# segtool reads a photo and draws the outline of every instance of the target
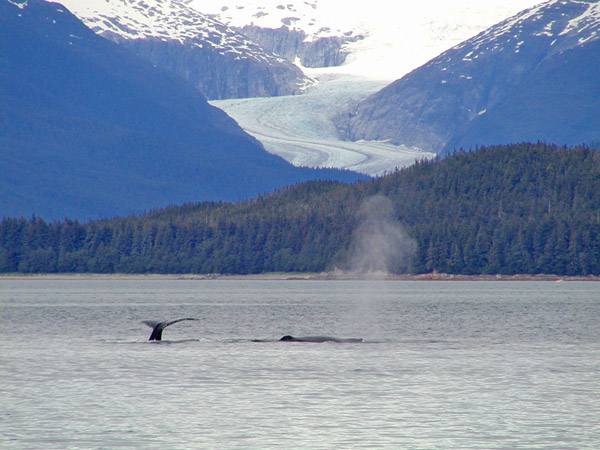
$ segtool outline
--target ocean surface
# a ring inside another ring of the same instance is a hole
[[[497,282],[141,280],[0,280],[1,317],[0,370],[0,449],[522,449],[600,449],[600,284],[595,282]],[[364,338],[362,343],[305,343],[277,341],[283,334]],[[173,319],[193,316],[200,321],[184,321],[165,328],[162,342],[148,342],[151,329],[139,321]]]

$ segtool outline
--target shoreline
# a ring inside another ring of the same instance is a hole
[[[526,274],[504,275],[500,274],[490,275],[467,275],[440,273],[412,274],[391,274],[380,272],[364,274],[350,273],[336,271],[334,272],[310,273],[272,273],[241,275],[209,274],[109,274],[87,273],[37,274],[0,274],[0,280],[122,280],[194,280],[198,281],[221,280],[305,281],[317,280],[338,281],[549,281],[553,282],[572,281],[600,281],[600,276],[594,275],[567,276],[548,274]]]

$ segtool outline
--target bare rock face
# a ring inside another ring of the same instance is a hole
[[[348,52],[344,50],[344,44],[350,41],[343,38],[335,37],[325,37],[309,42],[305,42],[300,53],[300,60],[303,66],[312,68],[323,67],[329,67],[340,66],[345,62]]]
[[[339,66],[345,62],[348,52],[344,47],[347,43],[356,41],[363,38],[359,36],[333,36],[323,37],[313,40],[307,40],[307,36],[303,31],[290,29],[286,25],[276,29],[259,27],[251,25],[236,29],[265,49],[283,57],[292,62],[298,58],[303,66],[313,68]]]
[[[235,53],[221,53],[210,47],[204,47],[183,44],[178,41],[165,41],[157,39],[122,39],[116,38],[117,42],[134,53],[158,66],[175,73],[192,84],[210,100],[235,98],[262,97],[299,94],[307,79],[299,68],[287,61],[280,59],[262,60],[255,58],[241,58]]]
[[[282,57],[291,62],[294,62],[299,53],[307,34],[300,30],[291,30],[285,26],[278,28],[265,28],[249,25],[235,29],[252,41],[255,42],[263,48],[268,50]]]

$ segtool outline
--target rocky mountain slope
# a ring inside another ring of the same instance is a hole
[[[62,0],[63,4],[90,28],[102,36],[121,45],[154,64],[171,71],[184,78],[200,90],[209,99],[271,96],[298,94],[309,81],[299,68],[282,57],[264,49],[247,37],[192,7],[189,1],[181,0]]]
[[[155,67],[114,43],[100,37],[86,27],[62,5],[34,0],[21,4],[0,0],[0,158],[2,162],[0,173],[0,216],[38,215],[48,219],[68,217],[81,219],[129,214],[168,205],[203,200],[232,200],[249,197],[304,180],[323,178],[349,181],[364,178],[353,173],[297,168],[270,154],[222,111],[210,105],[198,91],[178,77]]]
[[[283,3],[277,0],[242,1],[233,0],[192,0],[191,6],[216,18],[247,36],[262,47],[284,57],[288,60],[306,68],[315,68],[339,66],[344,63],[349,53],[348,44],[361,40],[365,37],[349,23],[341,24],[331,18],[331,9],[337,9],[337,15],[344,15],[336,2],[315,0],[289,3]]]
[[[366,77],[372,80],[392,81],[444,51],[511,15],[536,3],[536,0],[433,0],[418,2],[408,0],[371,0],[367,2],[349,2],[345,0],[311,0],[291,2],[276,0],[190,0],[190,6],[236,29],[244,31],[264,46],[298,64],[313,78],[323,74],[340,74]]]
[[[579,1],[552,0],[517,14],[442,54],[361,102],[357,108],[339,122],[340,130],[351,139],[385,140],[436,152],[446,151],[454,147],[541,139],[563,144],[600,139],[598,88],[600,80],[593,72],[598,66],[597,41],[600,37],[600,4],[597,0]]]
[[[322,37],[315,40],[307,40],[308,36],[301,30],[295,30],[283,25],[276,29],[264,28],[251,25],[247,25],[238,30],[243,34],[259,44],[264,48],[281,55],[292,62],[298,61],[300,65],[306,68],[316,68],[340,66],[344,63],[349,53],[346,44],[362,39],[362,36],[338,36]]]
[[[594,40],[584,45],[578,46],[545,59],[517,88],[512,90],[489,111],[476,117],[461,127],[445,145],[444,152],[451,152],[457,148],[472,149],[479,145],[499,144],[525,141],[530,142],[542,141],[567,145],[586,144],[600,149],[600,86],[598,71],[600,64],[600,40]]]

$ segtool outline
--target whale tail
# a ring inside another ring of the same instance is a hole
[[[148,320],[140,322],[147,325],[153,329],[153,330],[148,340],[153,340],[160,341],[162,338],[162,333],[165,328],[170,325],[174,324],[178,322],[190,320],[191,321],[196,321],[199,319],[191,318],[183,318],[170,321],[150,321]]]

